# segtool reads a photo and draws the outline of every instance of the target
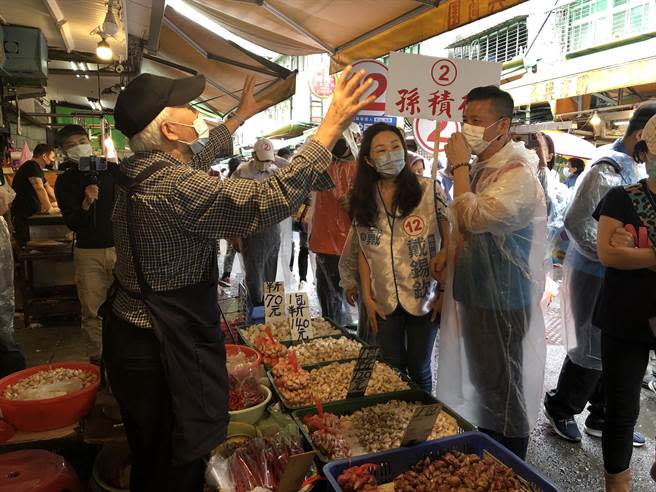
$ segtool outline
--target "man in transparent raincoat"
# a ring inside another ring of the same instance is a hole
[[[5,183],[0,168],[0,378],[25,368],[26,363],[22,353],[14,338],[14,266],[12,248],[8,226],[3,216],[7,213],[16,193]]]
[[[565,258],[561,296],[561,309],[567,352],[560,374],[557,388],[548,391],[544,398],[545,413],[557,435],[572,442],[581,441],[581,434],[573,416],[582,412],[588,402],[590,413],[585,422],[585,432],[595,437],[601,437],[604,423],[604,395],[601,383],[601,331],[591,323],[595,300],[601,288],[604,276],[604,268],[597,258],[597,222],[591,215],[601,200],[611,188],[638,182],[643,176],[632,156],[635,144],[640,140],[643,128],[651,116],[656,115],[656,102],[650,100],[636,108],[623,137],[612,144],[602,147],[591,165],[582,173],[577,182],[574,196],[565,217],[565,226],[570,242]],[[634,446],[641,446],[645,444],[644,436],[634,432]]]
[[[437,256],[433,265],[436,277],[446,280],[439,347],[438,398],[523,459],[526,454],[530,431],[537,417],[542,389],[545,357],[544,324],[539,304],[545,282],[543,264],[546,227],[546,209],[544,193],[537,177],[538,157],[521,142],[512,142],[509,133],[513,112],[513,101],[510,95],[494,85],[473,89],[467,96],[462,133],[454,133],[446,147],[448,169],[454,177],[454,198],[448,209],[453,229],[448,250],[448,258]],[[476,157],[470,165],[471,153]]]

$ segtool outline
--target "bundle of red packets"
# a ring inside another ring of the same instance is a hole
[[[250,373],[235,373],[229,375],[229,411],[234,411],[241,410],[252,407],[262,402],[266,398],[261,389],[258,380]]]
[[[270,439],[255,438],[236,450],[233,455],[226,459],[215,456],[209,462],[218,480],[221,490],[239,492],[248,492],[257,487],[262,487],[272,490],[276,489],[291,455],[302,453],[303,450],[298,439],[282,432]]]

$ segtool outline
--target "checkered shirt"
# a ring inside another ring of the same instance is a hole
[[[202,151],[187,165],[168,154],[158,151],[138,153],[121,163],[120,171],[132,178],[157,161],[167,161],[173,165],[159,170],[138,186],[132,201],[132,214],[138,252],[146,280],[154,291],[168,291],[197,283],[210,277],[213,253],[219,238],[244,237],[287,218],[303,203],[310,191],[320,191],[331,188],[333,184],[327,172],[332,153],[316,142],[311,140],[298,152],[290,166],[264,182],[236,179],[222,181],[209,176],[207,172],[214,159],[219,156],[232,155],[232,140],[229,131],[222,125],[210,132],[209,141]],[[126,218],[126,192],[120,188],[113,213],[113,225],[117,256],[115,273],[121,285],[130,291],[139,292],[139,287],[134,269]],[[153,327],[144,304],[119,288],[113,305],[114,314],[138,327],[149,328]]]

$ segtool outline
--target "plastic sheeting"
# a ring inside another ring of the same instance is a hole
[[[546,233],[546,210],[544,194],[537,176],[538,157],[534,152],[526,149],[523,143],[510,142],[487,162],[477,162],[472,166],[473,192],[456,197],[448,209],[453,230],[448,247],[447,279],[439,345],[438,398],[464,417],[480,427],[498,432],[508,437],[527,437],[536,420],[542,392],[545,357],[544,322],[539,304],[545,285],[544,268],[544,240]]]
[[[561,313],[566,348],[570,358],[575,364],[590,369],[601,370],[600,330],[592,324],[592,315],[595,301],[603,283],[604,269],[597,257],[597,221],[591,216],[601,200],[611,188],[633,183],[644,177],[643,171],[628,154],[624,153],[622,144],[619,140],[613,144],[601,147],[593,162],[609,157],[622,169],[619,174],[611,164],[604,163],[588,166],[578,179],[574,196],[565,217],[565,228],[570,239],[563,270]]]

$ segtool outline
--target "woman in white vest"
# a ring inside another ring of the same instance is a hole
[[[429,179],[416,176],[406,166],[407,149],[403,135],[397,127],[381,123],[369,127],[364,133],[358,163],[358,169],[350,201],[350,211],[353,218],[351,237],[358,255],[358,266],[361,293],[371,329],[381,349],[383,359],[401,371],[406,372],[425,391],[432,392],[431,358],[437,331],[437,318],[441,293],[430,272],[430,260],[436,256],[449,229],[446,213],[446,198],[441,188]],[[347,247],[344,254],[351,250]]]

